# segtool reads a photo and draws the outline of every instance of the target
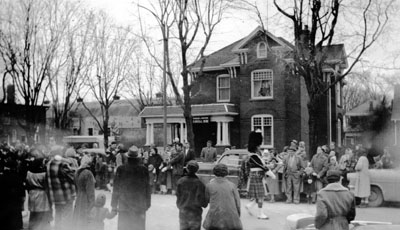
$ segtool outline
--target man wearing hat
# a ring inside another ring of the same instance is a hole
[[[289,147],[288,151],[288,155],[285,157],[283,166],[284,164],[283,174],[285,178],[286,182],[286,194],[287,198],[286,203],[292,203],[293,200],[295,204],[299,204],[300,200],[300,190],[301,176],[303,172],[303,166],[301,158],[295,154],[296,150],[295,148],[291,147]]]
[[[179,210],[179,214],[180,230],[190,230],[201,229],[202,209],[207,206],[205,195],[205,186],[196,175],[199,168],[198,163],[194,160],[192,160],[187,163],[185,170],[186,172],[184,177],[180,178],[177,183],[177,189],[176,193],[177,199],[176,204]]]
[[[323,188],[325,175],[328,169],[328,158],[327,154],[323,151],[322,147],[318,146],[317,148],[317,152],[312,158],[310,165],[313,170],[312,174],[318,179],[315,182],[315,192],[311,193],[312,203],[315,203],[316,199],[316,192]]]
[[[127,161],[117,169],[114,181],[114,186],[111,203],[112,211],[113,215],[119,214],[118,221],[118,230],[132,229],[145,230],[145,219],[146,212],[149,208],[151,203],[151,191],[149,183],[149,176],[147,168],[142,163],[138,148],[136,146],[132,146],[128,151],[126,155]]]
[[[326,230],[335,229],[348,230],[350,221],[354,220],[356,214],[355,203],[355,199],[353,194],[346,188],[339,183],[340,179],[341,172],[338,171],[331,170],[327,172],[327,179],[329,184],[318,193],[317,203],[316,208],[317,208],[315,220],[315,228],[322,230]]]
[[[205,162],[213,162],[215,161],[217,157],[217,153],[216,148],[212,147],[212,141],[210,140],[207,141],[207,146],[203,148],[200,155],[202,160]]]

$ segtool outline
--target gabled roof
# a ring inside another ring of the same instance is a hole
[[[259,32],[262,32],[282,46],[291,49],[291,47],[287,46],[286,42],[281,41],[280,38],[279,38],[275,36],[271,33],[269,31],[265,30],[260,26],[259,26],[254,30],[247,36],[243,39],[233,48],[232,52],[237,52],[241,50],[239,49],[242,49],[244,45],[248,43],[252,39],[256,36],[257,36]]]
[[[201,116],[222,115],[238,115],[238,111],[236,107],[232,104],[224,103],[219,103],[217,104],[200,104],[192,105],[192,116]],[[147,106],[140,112],[139,116],[144,118],[149,117],[162,117],[164,112],[163,106]],[[167,106],[167,117],[183,117],[183,110],[181,106]]]
[[[373,101],[368,101],[358,106],[347,112],[346,112],[345,116],[368,116],[372,115],[374,109],[376,109],[381,103],[381,101],[377,100],[371,100]]]
[[[204,57],[205,61],[204,67],[204,71],[211,67],[221,69],[225,68],[220,65],[222,65],[227,63],[230,62],[236,58],[238,62],[239,61],[237,55],[232,52],[233,47],[243,40],[244,39],[241,39],[227,46]],[[201,65],[201,61],[203,60],[200,60],[193,64],[191,68],[199,68]]]
[[[397,83],[394,87],[394,97],[393,102],[392,115],[391,120],[400,120],[400,85],[398,84]]]

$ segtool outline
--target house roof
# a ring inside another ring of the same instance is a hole
[[[367,116],[372,115],[373,109],[377,108],[381,103],[379,100],[371,100],[373,101],[368,101],[358,106],[347,112],[346,112],[345,116]],[[372,109],[371,107],[372,105]]]
[[[295,48],[293,44],[281,37],[277,37],[268,31],[264,30],[261,26],[257,26],[250,34],[243,38],[231,44],[226,46],[219,50],[204,57],[204,59],[198,61],[192,64],[191,67],[193,71],[198,71],[200,67],[203,60],[205,61],[203,71],[209,71],[222,70],[226,67],[238,66],[240,65],[238,53],[243,52],[247,52],[246,44],[261,33],[265,33],[269,38],[276,42],[276,46],[272,47],[273,49],[277,48],[279,49],[281,48],[290,51]],[[333,44],[335,45],[325,46],[320,54],[326,55],[326,63],[331,64],[340,64],[341,68],[348,68],[347,56],[343,44]]]
[[[138,114],[138,111],[133,107],[131,103],[126,100],[118,100],[113,103],[109,110],[109,115],[112,116],[134,116]],[[101,115],[101,110],[100,105],[97,101],[95,102],[85,102],[85,104],[96,117]],[[72,109],[70,110],[79,114],[83,117],[87,117],[91,116],[89,112],[84,107],[84,106],[79,103],[76,103]]]
[[[228,63],[237,58],[237,63],[239,60],[236,54],[232,52],[233,47],[243,40],[244,38],[241,39],[227,46],[204,57],[205,60],[204,69],[205,70],[210,67],[218,67],[222,69],[224,68],[219,66]],[[192,68],[199,68],[201,65],[202,60],[200,60],[194,64],[193,63]]]
[[[392,115],[391,120],[400,120],[400,85],[398,84],[397,83],[394,87],[394,97],[393,102]]]
[[[348,66],[347,57],[347,53],[346,55],[344,44],[332,44],[334,45],[324,46],[322,49],[322,50],[321,54],[326,55],[326,62],[329,64],[341,64],[339,65],[343,68],[347,68]]]
[[[201,116],[222,115],[238,115],[238,110],[235,105],[226,103],[220,103],[216,104],[200,104],[192,105],[192,116]],[[149,117],[162,117],[164,112],[163,106],[148,106],[143,109],[139,115],[139,116],[144,118]],[[183,110],[181,106],[167,106],[167,117],[183,117]]]

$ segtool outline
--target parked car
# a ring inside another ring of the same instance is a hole
[[[237,185],[240,193],[243,193],[246,187],[240,181],[239,172],[240,174],[240,168],[243,161],[249,156],[249,152],[245,149],[231,149],[233,150],[228,150],[223,153],[215,162],[198,162],[199,166],[199,170],[197,175],[203,183],[207,184],[211,179],[215,177],[213,173],[213,169],[217,163],[222,163],[228,165],[229,174],[227,178],[236,185]]]
[[[63,142],[64,144],[68,144],[77,148],[83,145],[84,144],[89,148],[93,148],[93,145],[96,144],[98,149],[99,148],[104,149],[104,137],[102,136],[67,136],[63,137]],[[108,142],[110,143],[115,140],[115,137],[114,136],[110,136]]]
[[[307,213],[297,213],[299,214],[294,214],[287,216],[286,221],[286,230],[316,230],[315,225],[314,227],[315,216]],[[349,230],[389,230],[400,229],[400,225],[394,225],[390,222],[369,221],[365,221],[353,220],[349,225]]]
[[[383,201],[396,202],[400,202],[400,168],[394,169],[369,169],[370,176],[371,190],[371,194],[369,198],[369,206],[376,207],[382,205]],[[354,191],[355,182],[356,178],[356,173],[349,173],[348,175],[350,191]]]

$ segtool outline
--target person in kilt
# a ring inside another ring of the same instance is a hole
[[[262,142],[262,137],[261,133],[255,132],[254,131],[249,134],[248,151],[250,152],[250,156],[247,161],[248,167],[250,170],[248,184],[248,195],[251,201],[250,203],[245,206],[251,216],[251,209],[257,202],[258,206],[258,213],[259,211],[258,218],[261,219],[268,219],[268,216],[264,214],[262,207],[263,207],[263,202],[265,194],[265,189],[263,179],[266,174],[270,176],[275,180],[275,176],[266,166],[260,155],[260,146]]]

